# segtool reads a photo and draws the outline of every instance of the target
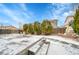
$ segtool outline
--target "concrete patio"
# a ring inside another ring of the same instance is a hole
[[[38,35],[40,36],[36,35],[28,35],[24,36],[23,34],[9,34],[5,35],[0,35],[0,55],[78,55],[79,54],[78,50],[79,52],[79,42],[73,40],[67,39],[69,38],[64,38],[60,36],[48,36]]]

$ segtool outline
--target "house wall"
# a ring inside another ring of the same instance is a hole
[[[0,29],[0,34],[8,34],[15,33],[19,33],[18,30],[14,30],[6,29]]]
[[[59,33],[64,34],[65,32],[65,28],[57,28],[53,29],[53,34],[58,34]]]

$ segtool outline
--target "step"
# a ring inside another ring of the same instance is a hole
[[[42,40],[38,42],[30,48],[29,47],[28,53],[29,55],[32,54],[34,55],[35,54],[39,51],[44,43],[43,44],[43,40]]]
[[[46,55],[48,52],[49,47],[50,43],[48,44],[43,44],[43,45],[40,50],[35,54],[37,55]]]

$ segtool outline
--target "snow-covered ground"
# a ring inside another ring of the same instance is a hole
[[[23,37],[23,35],[15,34],[11,34],[8,36],[9,35],[4,36],[6,35],[1,35],[0,44],[0,54],[2,55],[6,55],[15,54],[19,53],[26,48],[27,48],[35,42],[40,39],[40,38],[36,36],[34,37],[30,36],[32,37]],[[9,40],[9,38],[10,38],[10,39]]]
[[[24,52],[23,53],[26,52],[27,52],[27,50],[33,51],[37,56],[37,54],[40,55],[45,55],[43,54],[52,55],[72,55],[79,54],[79,42],[74,41],[70,39],[59,37],[61,36],[45,36],[39,35],[41,36],[35,35],[27,35],[25,36],[21,34],[6,34],[8,35],[3,34],[5,35],[0,35],[0,55],[11,55],[22,54],[22,52],[23,50]],[[42,44],[41,48],[40,46],[41,38],[43,39],[41,40],[45,40],[49,42],[50,42],[49,49],[47,44]]]
[[[76,45],[71,44],[67,44],[59,42],[54,42],[52,40],[48,51],[48,55],[66,55],[64,54],[69,55],[73,55],[77,54],[75,55],[79,54],[78,50],[79,52],[79,46],[75,47]]]

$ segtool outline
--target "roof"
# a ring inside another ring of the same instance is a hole
[[[64,25],[68,25],[70,22],[74,20],[74,17],[72,16],[67,16],[66,20],[65,21]]]
[[[54,20],[48,20],[51,22],[57,21],[57,19],[52,19]]]
[[[13,30],[17,30],[17,28],[13,26],[0,26],[0,29],[6,29]]]
[[[67,18],[73,18],[75,16],[67,16],[65,22],[69,19]]]

